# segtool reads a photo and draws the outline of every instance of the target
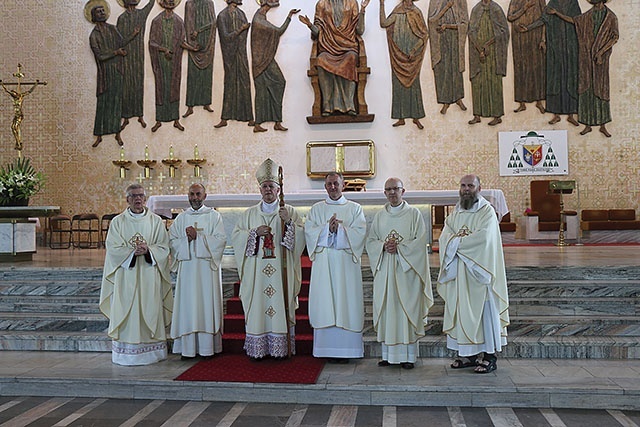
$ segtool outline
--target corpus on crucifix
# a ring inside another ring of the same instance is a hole
[[[48,83],[37,80],[34,82],[22,82],[22,78],[26,77],[22,72],[22,66],[19,62],[17,72],[12,75],[17,78],[17,82],[5,82],[0,79],[0,84],[5,92],[12,97],[14,109],[14,117],[12,121],[11,128],[14,138],[16,142],[15,149],[19,151],[19,157],[21,157],[22,149],[23,148],[21,130],[21,124],[24,117],[23,108],[23,101],[26,96],[33,92],[38,85],[45,85]],[[31,85],[30,89],[23,91],[22,89],[22,85]],[[16,86],[16,89],[8,89],[7,86]]]

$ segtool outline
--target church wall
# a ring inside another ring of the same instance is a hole
[[[189,183],[196,180],[185,160],[193,157],[194,145],[198,144],[200,156],[207,159],[203,180],[209,193],[257,193],[254,170],[267,156],[283,164],[287,192],[322,188],[322,182],[306,178],[305,144],[309,141],[372,139],[377,147],[377,175],[366,184],[369,191],[380,190],[388,176],[400,176],[410,190],[455,189],[460,175],[477,172],[485,188],[501,188],[515,217],[523,212],[528,203],[529,183],[534,177],[499,177],[498,153],[498,131],[568,129],[569,175],[557,179],[576,179],[580,185],[580,208],[639,208],[639,106],[640,64],[635,52],[640,43],[640,0],[614,0],[607,4],[619,18],[620,40],[614,47],[611,62],[611,106],[613,121],[606,126],[613,136],[606,139],[597,129],[585,136],[578,135],[581,128],[570,125],[565,120],[553,126],[547,124],[551,114],[542,115],[530,104],[525,112],[513,114],[513,66],[509,47],[509,65],[504,82],[505,112],[502,124],[491,128],[486,120],[473,126],[466,124],[472,117],[471,87],[465,71],[465,102],[469,111],[462,112],[453,104],[445,116],[439,113],[429,55],[423,63],[421,79],[426,114],[423,130],[418,130],[409,119],[404,127],[391,127],[391,76],[385,31],[378,26],[379,2],[372,0],[366,12],[365,40],[371,72],[365,93],[370,112],[376,114],[373,123],[355,124],[309,125],[304,118],[311,113],[313,95],[307,72],[311,42],[308,28],[295,17],[280,43],[277,59],[288,81],[284,101],[284,125],[290,129],[286,132],[274,132],[272,123],[266,123],[269,132],[255,134],[246,123],[230,121],[226,128],[214,129],[222,110],[223,70],[218,38],[216,46],[212,114],[198,107],[190,118],[180,119],[186,130],[182,133],[167,122],[154,134],[150,129],[155,121],[153,73],[146,51],[145,110],[146,130],[133,121],[122,133],[126,158],[133,161],[143,159],[146,144],[152,159],[168,158],[170,144],[183,162],[179,179],[167,179],[168,168],[160,164],[154,171],[154,178],[144,182],[149,194],[185,193]],[[40,86],[25,99],[22,129],[25,155],[49,177],[46,189],[32,199],[31,204],[60,205],[66,214],[92,211],[100,214],[121,210],[125,205],[123,190],[142,170],[135,164],[124,181],[111,161],[119,159],[119,148],[111,134],[96,148],[91,148],[95,105],[96,65],[89,47],[89,34],[94,26],[83,18],[84,1],[12,0],[3,2],[0,78],[11,82],[18,62],[22,63],[25,80],[47,80],[48,86]],[[2,165],[16,157],[10,124],[14,114],[10,98],[3,92],[0,101],[0,155]],[[292,7],[313,19],[315,1],[282,0],[281,6],[268,14],[269,21],[280,25]],[[116,0],[108,0],[111,11],[109,22],[114,24],[122,9]],[[186,58],[185,52],[182,78],[181,114],[185,112]],[[250,21],[258,6],[252,0],[242,6]],[[565,197],[566,209],[577,209],[578,196]],[[162,9],[156,3],[147,23],[147,39],[151,21]],[[428,1],[420,0],[416,3],[427,16]],[[222,0],[215,0],[217,14],[227,5]],[[386,1],[387,15],[397,2]],[[184,17],[184,1],[175,10]],[[507,13],[508,0],[497,1]],[[591,6],[585,1],[579,1],[583,12]],[[469,1],[469,12],[476,2]]]

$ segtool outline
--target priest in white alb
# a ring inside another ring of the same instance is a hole
[[[485,374],[497,369],[497,353],[506,345],[507,327],[509,323],[507,284],[502,244],[497,214],[492,206],[480,193],[481,187],[479,178],[474,175],[465,175],[460,181],[460,199],[453,212],[447,217],[439,240],[440,270],[437,285],[438,292],[445,302],[443,326],[443,331],[447,336],[447,348],[458,352],[458,356],[451,365],[452,369],[473,367],[475,372]]]
[[[196,183],[189,186],[188,199],[191,207],[177,216],[169,229],[171,253],[173,258],[173,270],[177,271],[174,308],[170,335],[173,340],[173,353],[180,354],[183,360],[194,358],[198,355],[205,359],[209,359],[222,351],[223,313],[223,295],[221,282],[222,258],[226,242],[226,236],[221,215],[215,210],[203,204],[207,196],[205,188],[202,184]]]
[[[364,310],[361,259],[365,244],[366,220],[361,206],[343,197],[344,179],[341,173],[331,172],[325,178],[326,199],[313,205],[305,223],[305,229],[307,248],[312,264],[309,299],[309,319],[314,331],[313,356],[327,358],[332,363],[348,363],[350,358],[360,358],[364,356],[364,349],[362,333],[364,325]]]
[[[261,201],[241,214],[238,219],[232,233],[232,241],[240,279],[240,298],[244,309],[246,335],[244,348],[248,356],[253,360],[260,360],[267,356],[280,359],[295,353],[295,313],[297,306],[297,298],[301,284],[301,255],[304,248],[304,232],[302,219],[293,207],[278,200],[281,191],[277,165],[272,159],[267,159],[261,164],[256,173],[256,178],[260,187]]]
[[[374,277],[373,286],[373,323],[382,351],[382,360],[378,361],[378,366],[400,365],[403,369],[412,369],[419,354],[418,347],[418,340],[425,335],[425,327],[429,310],[433,303],[427,245],[427,231],[423,217],[420,211],[403,200],[404,188],[401,179],[392,177],[385,182],[384,194],[389,202],[374,216],[367,238],[366,247]]]
[[[112,362],[121,365],[147,365],[167,358],[166,328],[170,325],[173,298],[169,272],[169,240],[165,225],[160,217],[151,212],[145,205],[146,197],[144,188],[139,184],[131,184],[126,191],[126,199],[129,207],[111,221],[105,244],[106,252],[99,307],[102,313],[109,319],[108,336],[112,338]]]

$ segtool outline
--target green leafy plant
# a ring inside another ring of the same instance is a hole
[[[30,159],[26,158],[18,158],[12,163],[3,166],[0,170],[0,205],[8,205],[14,203],[24,202],[39,191],[44,184],[45,178],[43,174],[36,171],[30,163]]]

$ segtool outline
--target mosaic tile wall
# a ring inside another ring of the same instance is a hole
[[[246,123],[230,122],[226,128],[215,129],[222,103],[222,58],[217,44],[214,71],[214,114],[198,109],[190,118],[180,120],[186,129],[183,133],[166,123],[155,134],[149,130],[154,121],[153,77],[147,56],[145,87],[145,118],[149,126],[144,130],[134,121],[122,134],[126,159],[141,160],[147,144],[151,159],[167,158],[171,144],[177,157],[183,160],[193,157],[194,144],[198,144],[201,157],[208,159],[203,178],[210,193],[248,193],[257,191],[253,170],[268,156],[284,164],[287,192],[321,187],[323,183],[306,178],[305,145],[307,141],[373,139],[377,148],[377,176],[368,183],[369,192],[382,187],[387,176],[401,176],[409,189],[455,189],[460,175],[473,171],[482,177],[484,188],[502,188],[512,212],[517,217],[528,205],[528,184],[532,177],[499,177],[497,133],[501,131],[568,129],[570,174],[558,178],[578,180],[580,208],[617,207],[639,208],[639,112],[640,60],[634,52],[640,44],[640,0],[615,0],[608,4],[618,17],[621,36],[611,58],[611,103],[613,122],[606,126],[614,137],[606,138],[596,131],[580,137],[579,129],[563,121],[553,127],[547,124],[550,114],[542,115],[531,105],[525,112],[514,114],[511,59],[504,82],[505,114],[502,125],[489,128],[487,121],[470,127],[471,111],[463,112],[453,105],[446,115],[439,114],[440,106],[436,104],[432,70],[428,55],[423,65],[421,80],[427,118],[423,119],[425,129],[420,131],[409,121],[405,127],[392,128],[390,114],[390,69],[384,30],[378,24],[378,2],[372,1],[367,10],[367,28],[364,35],[371,69],[366,94],[370,112],[377,114],[373,123],[352,125],[308,125],[304,117],[310,114],[313,94],[306,74],[310,45],[309,30],[295,18],[282,38],[277,57],[287,79],[283,122],[289,132],[275,132],[270,123],[268,132],[255,135]],[[23,101],[25,117],[22,125],[25,153],[48,177],[47,188],[32,200],[32,204],[59,205],[66,214],[93,211],[100,214],[123,209],[123,188],[142,172],[135,164],[122,181],[112,161],[119,159],[119,149],[112,136],[107,136],[99,147],[92,149],[96,69],[88,39],[93,26],[83,16],[84,1],[28,0],[3,1],[0,78],[11,82],[18,62],[22,63],[25,80],[44,79],[49,85],[39,87]],[[168,169],[162,164],[155,169],[151,179],[144,181],[149,194],[182,193],[193,179],[191,167],[180,167],[178,179],[167,178]],[[14,113],[9,97],[3,92],[0,102],[0,156],[3,164],[16,156],[10,125]],[[302,8],[301,14],[313,15],[315,1],[282,0],[282,6],[270,12],[268,18],[279,26],[292,6]],[[111,11],[109,22],[114,24],[122,9],[116,0],[108,0]],[[242,7],[250,20],[258,5],[247,1]],[[577,194],[565,198],[568,210],[578,208]],[[472,104],[470,86],[465,72],[466,95],[464,101],[469,108]],[[147,24],[147,37],[150,21],[162,10],[156,3]],[[421,0],[416,3],[426,16],[428,1]],[[217,14],[226,6],[222,0],[215,0]],[[186,88],[186,55],[182,93],[183,101]],[[184,16],[184,0],[175,11]],[[591,6],[585,1],[579,1],[583,12]],[[497,1],[507,11],[508,0]],[[388,2],[388,14],[396,2]]]

